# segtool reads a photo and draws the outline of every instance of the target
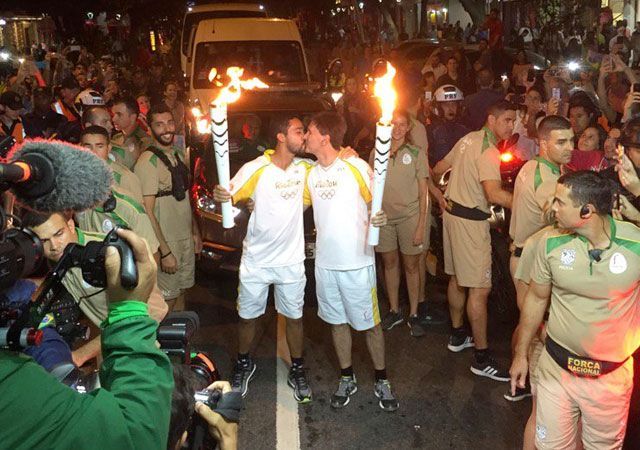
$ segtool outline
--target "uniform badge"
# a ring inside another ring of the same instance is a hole
[[[576,250],[574,249],[563,249],[560,257],[561,267],[566,268],[571,268],[573,265],[575,261],[576,257]]]
[[[102,229],[104,233],[109,233],[114,227],[113,223],[109,219],[105,219],[102,224]]]
[[[403,156],[402,160],[403,164],[407,165],[411,164],[412,160],[412,158],[410,154],[406,153]]]
[[[626,271],[628,266],[627,260],[623,254],[619,253],[614,253],[611,258],[609,264],[609,269],[611,273],[616,274],[620,274]]]

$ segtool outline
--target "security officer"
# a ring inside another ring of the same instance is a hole
[[[189,172],[182,159],[182,153],[172,145],[175,131],[175,125],[171,111],[164,103],[158,103],[148,112],[148,120],[153,136],[153,144],[142,153],[135,166],[134,172],[142,182],[144,207],[150,220],[159,243],[161,269],[158,273],[158,284],[170,307],[184,309],[184,291],[195,284],[195,253],[201,253],[202,243],[197,223],[193,218],[188,192],[189,186]]]
[[[2,110],[0,114],[0,136],[12,136],[18,144],[24,140],[25,132],[20,115],[24,108],[20,95],[12,91],[7,91],[0,95],[0,106]]]
[[[472,373],[499,381],[509,381],[508,373],[499,367],[488,351],[487,330],[487,301],[491,286],[491,246],[490,227],[487,220],[490,216],[489,203],[497,204],[507,208],[511,208],[512,194],[502,189],[500,169],[500,154],[496,147],[497,141],[509,138],[512,134],[516,113],[515,105],[502,100],[491,105],[485,126],[481,130],[470,133],[459,141],[448,155],[435,166],[434,171],[437,179],[451,167],[451,174],[445,195],[449,204],[443,216],[443,240],[445,272],[451,276],[448,289],[448,299],[453,329],[448,346],[449,351],[458,352],[475,345],[474,360],[471,366]],[[469,336],[463,325],[465,304],[468,300],[467,309],[473,337]],[[465,291],[469,287],[468,299]]]
[[[429,145],[428,151],[429,163],[432,167],[449,153],[456,143],[463,137],[468,134],[469,130],[461,121],[462,111],[464,97],[462,92],[455,85],[442,85],[434,92],[435,102],[435,107],[433,120],[432,124],[427,127],[427,134]]]
[[[127,168],[116,161],[111,152],[112,146],[109,140],[109,135],[107,130],[100,126],[92,125],[85,128],[81,134],[80,140],[80,144],[91,151],[108,164],[113,174],[115,185],[117,190],[127,193],[140,205],[143,203],[142,186],[139,178]]]
[[[113,136],[112,141],[114,145],[112,152],[118,162],[132,170],[140,154],[153,144],[153,140],[140,126],[138,122],[139,112],[139,107],[137,102],[134,98],[128,97],[124,97],[115,100],[112,107],[113,118],[113,122],[118,132]]]
[[[583,171],[563,175],[558,181],[552,208],[559,227],[569,232],[558,231],[545,236],[537,246],[536,259],[519,324],[519,335],[511,371],[511,388],[524,387],[527,370],[527,354],[531,340],[543,319],[546,308],[550,305],[545,347],[538,364],[536,431],[536,448],[541,449],[576,448],[579,428],[577,421],[581,420],[582,442],[585,448],[622,448],[633,381],[632,354],[640,344],[640,229],[629,223],[615,220],[610,216],[614,196],[611,184],[596,173]]]

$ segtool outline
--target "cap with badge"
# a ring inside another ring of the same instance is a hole
[[[0,105],[4,106],[16,111],[24,108],[21,96],[17,93],[12,91],[6,91],[0,95]]]

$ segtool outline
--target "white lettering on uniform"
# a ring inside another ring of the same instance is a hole
[[[542,425],[537,424],[536,427],[536,433],[538,440],[543,441],[546,439],[547,433],[546,427],[545,427]]]
[[[620,253],[614,253],[610,259],[609,268],[610,272],[614,274],[620,274],[626,271],[628,266],[627,261],[624,255]]]

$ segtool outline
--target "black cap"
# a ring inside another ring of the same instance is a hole
[[[0,97],[0,104],[9,108],[13,110],[19,110],[24,108],[21,97],[18,93],[11,91],[5,91]]]
[[[68,76],[62,80],[60,84],[60,88],[73,89],[79,89],[80,87],[78,83],[74,77],[72,76]]]

